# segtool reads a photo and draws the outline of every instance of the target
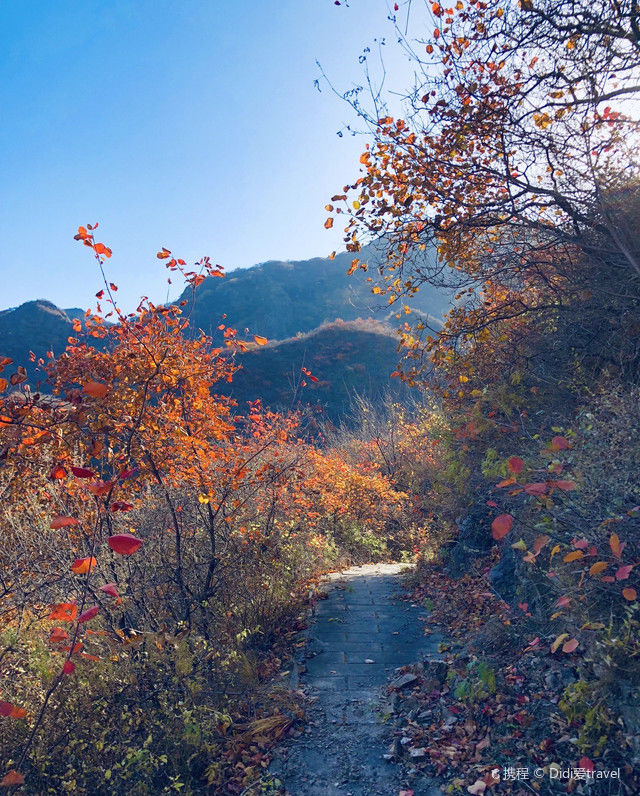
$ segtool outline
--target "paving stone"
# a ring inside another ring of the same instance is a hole
[[[425,783],[410,783],[399,768],[383,760],[387,748],[380,708],[380,695],[399,667],[420,661],[429,656],[437,657],[438,636],[425,636],[419,617],[424,614],[424,606],[413,606],[395,598],[401,590],[400,571],[406,569],[405,565],[381,564],[355,568],[328,577],[328,599],[318,602],[308,634],[314,651],[320,653],[305,661],[306,671],[301,674],[300,686],[318,698],[309,710],[309,732],[297,739],[291,739],[282,744],[271,767],[292,796],[388,796],[402,789],[413,789],[416,796],[432,796],[440,791]]]

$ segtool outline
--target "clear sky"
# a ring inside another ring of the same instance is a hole
[[[335,133],[355,119],[347,106],[327,89],[314,89],[318,59],[340,89],[348,89],[362,78],[357,56],[377,37],[392,35],[387,0],[352,0],[337,7],[332,0],[75,0],[2,0],[0,10],[0,309],[34,298],[46,298],[61,306],[89,306],[99,285],[91,256],[73,237],[77,225],[100,221],[100,238],[114,249],[108,275],[119,285],[124,307],[130,309],[142,293],[158,301],[166,297],[166,275],[154,252],[164,245],[189,261],[206,254],[229,270],[271,259],[303,259],[341,248],[340,228],[324,231],[324,203],[357,175],[364,139]]]

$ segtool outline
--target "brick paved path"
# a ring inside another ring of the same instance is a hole
[[[280,778],[292,796],[396,796],[403,787],[412,788],[417,796],[442,795],[440,790],[426,784],[408,784],[397,766],[384,760],[383,756],[388,750],[383,716],[379,704],[382,689],[393,676],[397,667],[437,656],[438,637],[425,637],[419,615],[425,610],[395,598],[400,591],[400,573],[404,565],[380,564],[354,568],[331,577],[328,599],[318,602],[308,634],[306,669],[300,676],[300,685],[315,702],[309,712],[309,724],[305,734],[284,744],[271,766],[272,772]]]

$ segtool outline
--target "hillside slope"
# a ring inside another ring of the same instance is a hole
[[[46,351],[53,351],[55,355],[61,353],[67,345],[67,338],[73,334],[72,321],[74,317],[83,317],[83,311],[76,308],[68,310],[61,309],[49,301],[41,299],[24,303],[18,307],[0,311],[0,355],[10,357],[16,365],[28,366],[30,351],[34,352],[37,357],[46,358]]]
[[[324,325],[306,334],[253,349],[239,356],[237,361],[242,367],[234,376],[232,384],[222,385],[221,392],[234,398],[241,404],[249,400],[261,399],[265,405],[280,409],[294,408],[299,404],[310,404],[318,414],[333,421],[341,420],[349,411],[355,396],[362,396],[376,403],[389,394],[396,398],[406,395],[408,390],[398,379],[389,379],[398,364],[397,338],[394,332],[380,322],[368,320],[338,321]],[[304,366],[318,381],[314,381],[301,373]]]
[[[224,279],[208,278],[197,288],[194,306],[190,306],[191,292],[186,290],[180,298],[190,302],[184,310],[189,313],[192,326],[214,336],[221,317],[226,314],[225,323],[240,330],[247,328],[252,332],[274,339],[282,340],[309,331],[339,318],[346,321],[369,317],[383,319],[388,316],[390,309],[385,299],[371,294],[371,283],[367,281],[369,274],[359,269],[351,277],[347,274],[353,255],[344,251],[331,260],[327,258],[316,258],[304,261],[286,262],[271,261],[245,269],[232,270]],[[407,302],[411,308],[439,320],[448,307],[449,299],[448,293],[430,288],[422,290]],[[368,261],[370,274],[375,272],[379,256],[372,247],[368,247],[359,254],[361,261]]]

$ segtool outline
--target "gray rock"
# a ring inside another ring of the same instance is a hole
[[[417,682],[418,678],[415,674],[410,673],[406,673],[396,678],[390,683],[389,688],[391,690],[399,690],[413,684]]]

